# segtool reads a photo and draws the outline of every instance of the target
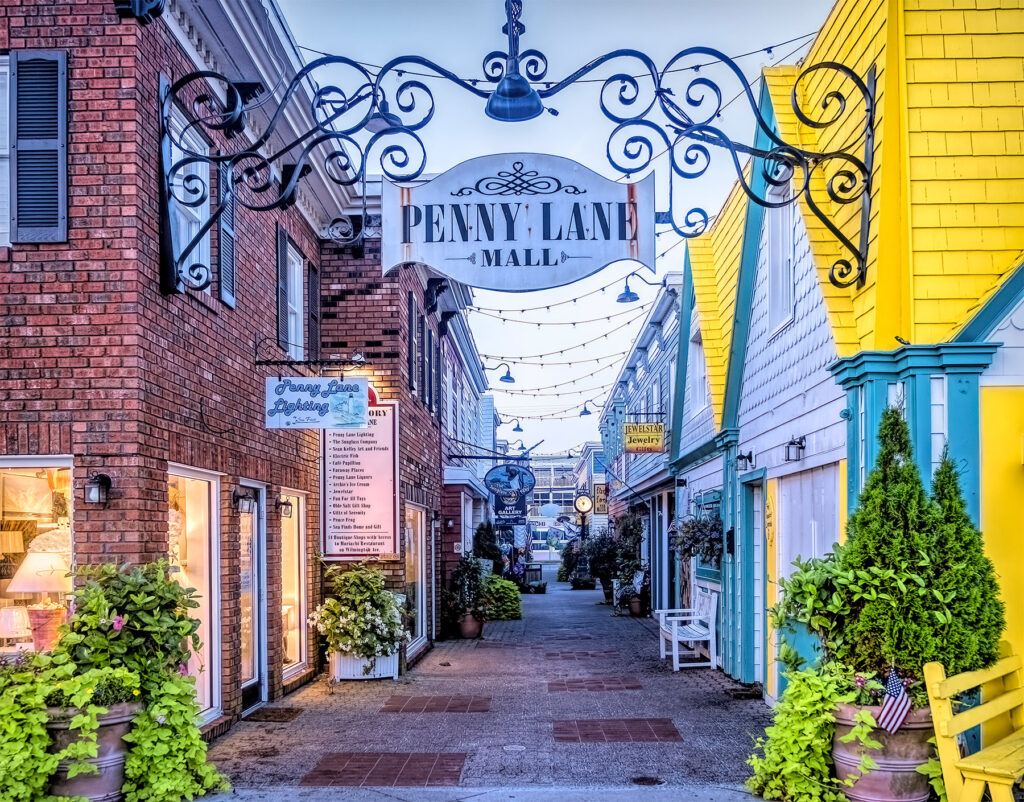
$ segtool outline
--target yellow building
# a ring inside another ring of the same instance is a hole
[[[724,669],[739,679],[764,682],[769,698],[779,691],[772,636],[763,610],[774,601],[774,582],[796,554],[824,553],[839,535],[875,458],[877,423],[889,403],[905,407],[921,472],[926,482],[945,444],[961,467],[965,497],[998,570],[1008,611],[1008,639],[1024,651],[1024,569],[1018,553],[1024,536],[1024,170],[1024,0],[840,0],[827,19],[801,66],[770,68],[763,77],[759,110],[768,130],[758,130],[755,146],[770,151],[780,140],[820,154],[844,150],[870,165],[869,205],[863,204],[856,185],[843,195],[842,159],[826,159],[812,171],[808,191],[802,192],[800,170],[788,186],[774,187],[762,177],[763,159],[756,156],[744,175],[754,193],[773,205],[798,195],[793,206],[765,209],[737,187],[711,226],[689,249],[683,315],[693,314],[701,349],[694,349],[694,335],[681,337],[672,458],[676,476],[682,480],[717,458],[725,530],[733,530],[718,574],[695,565],[697,579],[722,591]],[[687,434],[700,417],[685,396],[693,393],[694,360],[702,360],[714,432],[697,440]],[[853,79],[836,70],[807,67],[837,61],[873,89],[873,107],[861,97]],[[812,127],[800,114],[817,121],[839,116],[835,125]],[[863,276],[857,281],[857,250],[863,251]],[[826,191],[832,178],[839,198]],[[844,258],[853,269],[842,279]]]

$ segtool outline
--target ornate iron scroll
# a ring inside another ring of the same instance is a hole
[[[335,240],[350,245],[377,233],[359,222],[367,215],[366,188],[368,166],[375,161],[383,175],[395,183],[415,181],[426,168],[427,152],[419,133],[432,121],[436,107],[431,89],[413,71],[443,79],[485,102],[495,90],[477,85],[499,84],[509,70],[521,70],[541,100],[548,101],[613,62],[624,66],[599,84],[598,108],[614,124],[605,151],[610,165],[626,177],[656,167],[655,159],[666,152],[669,183],[669,209],[656,217],[684,237],[700,236],[711,222],[707,210],[677,203],[675,181],[701,177],[710,165],[714,148],[727,152],[743,191],[754,202],[773,209],[802,199],[835,238],[843,252],[830,269],[830,281],[838,287],[864,284],[866,277],[875,104],[873,67],[864,80],[845,65],[826,61],[805,67],[795,82],[790,103],[800,123],[816,130],[852,131],[854,135],[838,149],[817,151],[786,142],[763,115],[741,69],[731,58],[714,48],[692,47],[680,51],[661,68],[641,50],[619,49],[594,59],[560,81],[547,81],[548,59],[539,50],[520,51],[522,0],[505,0],[508,52],[492,51],[483,58],[483,79],[469,81],[424,57],[409,54],[389,60],[375,75],[354,59],[327,55],[311,62],[291,78],[278,100],[277,93],[209,71],[193,72],[161,90],[164,137],[165,218],[177,207],[210,211],[190,241],[165,248],[164,290],[201,289],[210,284],[211,268],[194,257],[227,203],[259,212],[293,204],[302,179],[316,163],[324,180],[361,197],[353,202],[357,212],[341,210],[324,233]],[[725,73],[755,117],[762,149],[733,140],[716,124],[727,104],[721,83],[700,70],[712,64]],[[520,194],[574,190],[536,183],[545,177],[519,174],[512,170],[457,193]],[[859,240],[854,242],[835,220],[834,208],[861,202]],[[807,80],[827,79],[828,90],[817,113],[804,109],[799,91]],[[225,151],[198,152],[187,143],[214,133],[227,140]],[[286,121],[311,120],[302,132],[289,134]],[[746,156],[754,158],[750,180],[743,174]],[[773,196],[772,189],[793,185],[788,196]],[[177,128],[171,123],[175,108],[186,122]],[[238,135],[258,119],[258,130]],[[853,152],[862,144],[863,159]],[[220,175],[217,193],[210,188]],[[863,121],[852,118],[862,108]],[[173,240],[174,225],[165,229]]]

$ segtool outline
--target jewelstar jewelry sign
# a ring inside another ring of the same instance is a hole
[[[518,153],[486,156],[465,161],[424,184],[405,188],[384,179],[382,191],[382,263],[385,274],[403,263],[422,263],[461,283],[479,288],[520,292],[565,285],[590,275],[617,261],[635,261],[655,271],[654,174],[634,183],[611,181],[572,160],[552,155]]]
[[[267,377],[266,382],[265,411],[267,428],[313,428],[317,429],[350,428],[366,428],[368,420],[368,398],[367,381],[366,377],[349,379],[296,377],[282,378]]]

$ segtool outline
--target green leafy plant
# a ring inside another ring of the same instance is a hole
[[[855,695],[849,688],[849,679],[840,672],[825,668],[791,672],[786,675],[788,684],[774,711],[773,724],[767,728],[765,737],[756,742],[761,755],[754,754],[747,761],[755,773],[747,781],[747,788],[767,799],[779,799],[788,802],[847,802],[842,790],[844,784],[831,776],[832,764],[831,755],[835,724],[836,703],[852,701]],[[878,749],[881,744],[870,736],[875,723],[867,711],[861,711],[856,718],[856,726],[841,739],[847,742],[857,741],[863,748],[857,773],[844,782],[847,786],[876,765],[868,753],[868,749]]]
[[[406,638],[398,602],[394,595],[385,589],[385,575],[379,570],[360,563],[347,569],[336,565],[328,568],[325,573],[325,583],[328,589],[328,598],[309,615],[309,622],[326,639],[328,651],[359,656],[370,661],[365,670],[369,673],[376,657],[391,655]]]
[[[563,554],[563,564],[559,565],[557,570],[556,581],[559,582],[567,582],[568,580],[569,571],[564,563],[564,551]]]
[[[491,522],[485,522],[478,525],[474,533],[472,550],[473,556],[481,560],[490,561],[493,565],[493,572],[500,575],[503,568],[502,552],[498,544],[495,528]]]
[[[518,620],[522,618],[521,595],[516,584],[492,574],[485,579],[483,585],[483,602],[486,609],[486,617],[490,620]]]
[[[948,802],[948,797],[944,781],[941,764],[936,753],[925,763],[915,768],[915,772],[927,776],[933,793],[933,797],[937,798],[938,802]],[[935,743],[935,737],[928,740],[934,747]]]
[[[459,615],[471,615],[479,620],[484,620],[487,615],[487,611],[484,599],[484,587],[480,564],[478,560],[468,555],[462,555],[451,577],[451,590],[454,595],[455,605]]]
[[[72,614],[55,649],[54,658],[78,664],[78,670],[89,667],[126,669],[139,675],[140,700],[145,706],[125,740],[133,744],[126,758],[126,802],[174,802],[229,788],[226,779],[209,763],[197,723],[199,708],[196,698],[195,678],[187,672],[192,650],[199,650],[198,623],[189,612],[198,606],[195,589],[185,587],[174,580],[166,560],[136,566],[108,564],[84,567],[76,573],[85,583],[76,595]]]
[[[704,564],[710,567],[718,567],[724,548],[722,517],[717,514],[695,517],[691,516],[677,519],[671,524],[669,532],[670,544],[683,559],[687,560],[698,556]]]
[[[610,586],[617,572],[619,556],[619,548],[614,538],[606,529],[584,540],[582,548],[590,576],[600,581],[603,586]]]

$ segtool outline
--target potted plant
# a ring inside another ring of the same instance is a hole
[[[676,519],[670,526],[669,533],[670,545],[685,561],[698,556],[704,564],[712,568],[718,568],[724,548],[723,537],[723,522],[718,514],[697,516],[684,516]]]
[[[329,663],[329,677],[332,682],[348,679],[373,679],[398,676],[399,646],[408,638],[403,628],[401,611],[395,595],[385,589],[385,578],[382,571],[360,563],[347,568],[335,565],[326,569],[324,578],[329,597],[309,615],[309,622],[326,640]]]
[[[935,475],[931,500],[926,496],[911,451],[909,431],[900,411],[889,409],[881,416],[879,456],[848,524],[848,542],[826,557],[795,563],[797,570],[779,584],[782,597],[772,614],[779,628],[792,620],[807,626],[821,641],[820,664],[791,674],[779,708],[826,708],[825,723],[807,738],[796,739],[780,730],[780,717],[760,745],[765,756],[750,759],[756,773],[749,786],[757,792],[781,791],[786,798],[804,799],[794,789],[802,781],[785,766],[811,766],[815,782],[855,802],[886,800],[926,800],[929,795],[928,776],[916,770],[931,757],[932,722],[922,681],[924,663],[939,659],[951,673],[983,668],[996,661],[998,640],[1006,624],[992,564],[984,555],[980,535],[968,518],[953,464],[946,454]],[[876,728],[889,675],[895,674],[913,703],[904,723],[892,733]],[[828,743],[827,761],[813,757]],[[780,659],[793,656],[790,650],[780,652]],[[829,763],[834,767],[835,778],[828,776]]]
[[[600,581],[607,603],[612,601],[613,586],[612,581],[615,575],[619,555],[618,546],[613,536],[606,528],[583,542],[583,555],[587,564],[590,577]]]
[[[479,561],[471,556],[463,555],[453,573],[451,582],[454,599],[459,618],[460,633],[462,637],[472,639],[481,637],[486,614],[483,580]]]

